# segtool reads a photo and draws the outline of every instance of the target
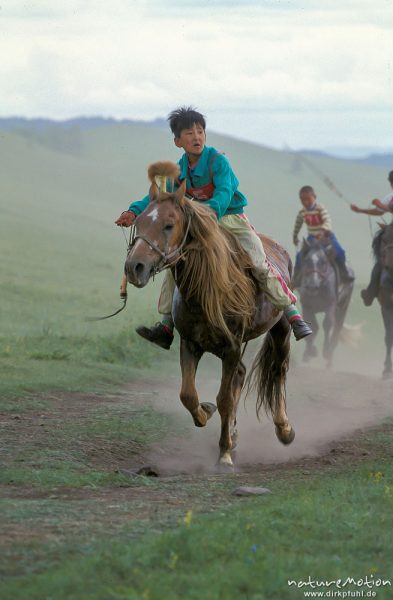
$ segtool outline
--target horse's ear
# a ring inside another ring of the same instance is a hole
[[[387,224],[385,223],[381,223],[379,222],[377,223],[378,225],[382,230],[386,228],[384,227],[387,227]]]
[[[159,195],[159,190],[157,184],[153,181],[150,187],[149,192],[149,196],[150,202],[152,202],[157,200]]]
[[[186,179],[184,179],[177,190],[176,191],[174,195],[175,201],[180,206],[184,203],[184,199],[186,191]]]

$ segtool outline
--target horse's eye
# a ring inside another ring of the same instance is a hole
[[[164,226],[164,230],[165,232],[169,232],[173,230],[174,226],[173,224],[168,224]]]

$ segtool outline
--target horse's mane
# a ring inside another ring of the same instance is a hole
[[[186,255],[182,267],[181,284],[179,281],[179,288],[186,301],[193,299],[200,305],[209,324],[220,331],[230,340],[234,337],[227,325],[226,318],[235,316],[240,322],[240,335],[251,321],[255,307],[255,285],[247,273],[252,266],[251,259],[232,234],[220,227],[214,214],[210,209],[196,202],[184,198],[180,207],[185,217],[185,223],[190,219],[190,226],[188,240],[185,246]]]
[[[375,233],[372,243],[372,249],[374,256],[375,260],[378,261],[380,257],[380,249],[381,245],[382,237],[384,231],[385,230],[381,229]]]
[[[391,223],[387,225],[382,227],[378,230],[374,236],[372,243],[372,248],[375,260],[377,261],[380,259],[381,255],[381,248],[382,238],[387,228],[391,228],[393,231],[393,223]]]

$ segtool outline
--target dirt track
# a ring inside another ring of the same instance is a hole
[[[290,369],[287,390],[287,410],[289,418],[296,432],[296,438],[290,446],[284,446],[277,441],[271,419],[262,414],[260,423],[255,416],[255,400],[251,397],[247,398],[244,406],[243,398],[239,404],[238,418],[239,441],[236,458],[237,467],[242,470],[261,464],[281,463],[298,459],[307,456],[315,456],[325,453],[328,442],[337,441],[358,429],[380,423],[384,418],[393,416],[393,382],[352,373],[339,372],[302,367]],[[217,412],[204,429],[192,428],[186,438],[167,439],[160,446],[152,449],[145,458],[157,465],[162,472],[170,474],[182,472],[209,472],[217,459],[220,420]],[[162,410],[177,413],[186,411],[180,404],[178,396],[179,380],[178,376],[169,378],[164,385],[145,382],[144,387],[149,386],[154,403]],[[214,401],[219,385],[218,379],[209,381],[203,375],[197,383],[201,401]],[[132,394],[133,385],[128,387]]]
[[[58,393],[46,396],[50,406],[43,413],[30,410],[21,414],[7,413],[0,416],[5,446],[14,449],[9,456],[17,456],[27,442],[39,452],[42,447],[66,453],[78,447],[85,463],[101,471],[134,470],[151,463],[157,467],[161,475],[212,474],[218,455],[218,443],[220,432],[220,418],[217,411],[204,429],[194,427],[191,417],[179,400],[180,375],[166,375],[165,380],[135,380],[116,394],[106,395]],[[277,440],[271,418],[262,413],[260,422],[255,415],[255,400],[252,396],[240,401],[238,413],[238,442],[235,464],[238,472],[256,471],[266,465],[289,463],[307,457],[316,457],[324,454],[329,444],[353,435],[357,429],[379,424],[387,417],[393,417],[393,380],[387,381],[357,374],[302,367],[290,369],[287,388],[287,413],[296,433],[295,442],[285,447]],[[175,416],[173,430],[179,431],[179,420],[183,433],[158,434],[159,443],[144,449],[130,436],[124,436],[120,439],[103,433],[92,436],[69,434],[74,428],[84,424],[99,411],[103,418],[115,417],[125,422],[133,419],[134,414],[142,409],[145,403],[152,404],[160,411]],[[214,402],[219,386],[219,370],[202,368],[197,383],[200,400]]]

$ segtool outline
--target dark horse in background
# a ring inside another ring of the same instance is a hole
[[[236,444],[236,412],[247,370],[242,360],[244,343],[266,333],[264,341],[251,369],[249,385],[257,390],[257,414],[262,406],[272,414],[278,440],[287,445],[294,439],[294,431],[287,417],[285,384],[289,361],[290,339],[290,327],[286,318],[271,304],[252,278],[250,259],[232,235],[220,228],[213,213],[201,204],[185,198],[185,182],[173,193],[160,192],[155,182],[155,176],[177,177],[178,165],[165,162],[152,164],[148,172],[151,183],[149,206],[136,218],[134,234],[125,263],[125,272],[130,283],[139,288],[143,288],[154,274],[166,268],[170,268],[177,284],[172,309],[175,326],[180,335],[180,359],[182,375],[180,399],[191,415],[196,426],[204,427],[217,407],[209,402],[200,403],[195,383],[197,367],[203,354],[208,351],[222,360],[222,378],[216,401],[221,420],[218,466],[224,469],[233,469],[231,453]],[[288,285],[291,278],[292,265],[288,253],[270,238],[262,236],[267,258],[278,268]]]
[[[317,320],[317,313],[324,313],[322,324],[324,333],[323,348],[323,355],[329,368],[332,364],[333,354],[344,326],[344,321],[353,291],[353,281],[348,281],[341,283],[338,271],[334,261],[335,257],[333,246],[323,238],[321,240],[315,239],[310,241],[304,240],[301,252],[301,264],[298,288],[302,306],[303,318],[311,324],[313,335],[307,337],[303,359],[307,362],[318,355],[315,340],[319,327]]]
[[[375,236],[373,242],[373,251],[376,259],[380,264],[382,268],[378,297],[385,329],[385,337],[386,353],[382,377],[386,379],[393,377],[392,364],[393,330],[393,222],[388,225],[380,225],[381,229]]]

